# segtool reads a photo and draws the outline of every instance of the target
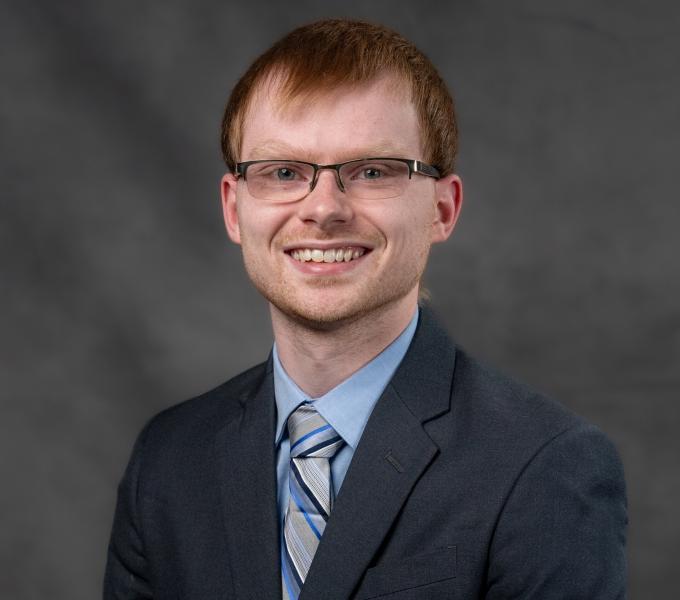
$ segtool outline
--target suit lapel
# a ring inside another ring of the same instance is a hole
[[[245,399],[238,415],[217,434],[216,440],[218,476],[221,480],[221,490],[226,538],[230,557],[224,568],[231,568],[236,598],[243,599],[281,598],[279,550],[279,531],[276,500],[276,463],[274,443],[275,413],[274,393],[270,359],[263,381],[255,393]]]
[[[445,332],[439,328],[429,311],[421,310],[420,322],[410,348],[392,380],[376,405],[363,433],[313,561],[299,600],[322,598],[326,600],[344,600],[350,597],[388,532],[412,489],[424,471],[436,456],[438,448],[423,428],[423,423],[449,410],[454,360],[454,350]]]

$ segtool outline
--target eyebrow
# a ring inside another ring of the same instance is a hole
[[[299,160],[309,162],[316,162],[313,153],[308,150],[288,144],[278,140],[267,140],[251,149],[248,160],[271,159],[280,159]],[[341,151],[335,157],[335,162],[344,162],[349,160],[372,157],[379,157],[383,156],[412,158],[406,156],[407,152],[400,145],[386,141],[373,144],[369,147],[359,147]]]

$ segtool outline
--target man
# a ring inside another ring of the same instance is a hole
[[[223,151],[229,171],[222,180],[223,211],[228,235],[241,246],[247,273],[270,305],[275,344],[270,359],[208,393],[159,414],[141,433],[121,485],[109,552],[105,585],[105,598],[259,599],[436,598],[619,598],[625,595],[624,543],[626,516],[623,476],[617,454],[602,433],[556,404],[482,366],[453,345],[428,309],[417,307],[420,284],[431,244],[448,239],[460,213],[463,186],[454,172],[456,129],[452,99],[432,65],[414,46],[387,28],[333,19],[296,29],[259,58],[235,86],[223,120]]]

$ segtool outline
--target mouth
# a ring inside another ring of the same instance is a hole
[[[359,246],[340,246],[340,247],[320,249],[322,248],[301,247],[288,249],[286,252],[293,259],[301,263],[347,263],[359,259],[367,253],[371,251],[370,248]]]

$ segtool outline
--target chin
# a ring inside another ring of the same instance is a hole
[[[270,304],[277,310],[293,321],[307,328],[322,331],[330,331],[350,325],[367,317],[376,318],[398,304],[408,295],[412,288],[389,294],[367,294],[363,297],[337,298],[320,297],[312,302],[297,298],[267,297]]]
[[[331,305],[317,305],[305,303],[278,302],[274,299],[269,299],[270,303],[279,311],[292,320],[310,329],[323,330],[332,330],[358,320],[371,312],[371,308],[367,306],[358,306],[349,304]]]

